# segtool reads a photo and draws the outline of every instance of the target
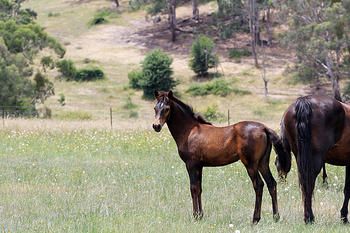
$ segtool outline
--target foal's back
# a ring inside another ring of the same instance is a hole
[[[249,121],[242,121],[230,126],[222,127],[217,127],[205,124],[201,124],[191,130],[186,148],[193,159],[199,159],[206,166],[220,166],[232,163],[240,159],[245,164],[251,161],[259,160],[259,157],[263,156],[269,145],[265,129],[267,128],[261,123]]]

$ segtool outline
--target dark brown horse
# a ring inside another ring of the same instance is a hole
[[[202,170],[204,166],[223,166],[241,160],[245,167],[253,184],[256,196],[253,218],[253,223],[257,223],[260,219],[263,189],[264,183],[260,175],[261,174],[267,185],[272,201],[273,216],[276,221],[279,219],[276,184],[269,167],[269,161],[272,143],[279,157],[284,152],[282,142],[274,131],[260,123],[249,121],[240,122],[231,126],[223,127],[216,127],[193,112],[192,108],[175,97],[171,91],[167,92],[154,92],[157,102],[155,106],[155,121],[153,127],[158,133],[166,122],[170,131],[176,142],[180,158],[185,162],[190,181],[190,188],[193,205],[193,214],[196,219],[202,218],[203,214],[201,201],[202,183]]]
[[[298,98],[286,111],[282,119],[281,126],[281,135],[283,143],[287,153],[287,157],[278,156],[277,167],[280,175],[284,176],[290,171],[291,150],[295,156],[297,163],[300,184],[303,196],[304,206],[304,221],[311,224],[314,220],[314,215],[312,209],[312,197],[316,178],[325,163],[341,166],[346,166],[346,174],[344,192],[344,201],[341,210],[341,218],[344,223],[348,222],[347,216],[348,212],[348,203],[350,195],[350,107],[330,97],[318,95],[312,95]]]

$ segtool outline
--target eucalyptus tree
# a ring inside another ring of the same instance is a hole
[[[289,47],[295,49],[298,62],[297,66],[299,76],[303,79],[309,81],[316,81],[317,84],[323,78],[327,78],[331,81],[334,97],[341,101],[339,80],[346,77],[350,68],[349,57],[350,48],[349,44],[350,0],[337,1],[335,0],[283,0],[277,1],[282,12],[290,17],[289,21],[289,29],[285,37],[285,41]]]

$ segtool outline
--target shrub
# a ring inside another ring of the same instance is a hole
[[[95,13],[94,17],[90,20],[89,25],[92,26],[107,23],[109,22],[109,19],[115,18],[119,16],[118,11],[113,10],[109,8],[102,8]]]
[[[204,84],[197,84],[190,86],[190,88],[186,91],[189,93],[194,96],[202,96],[211,94],[221,96],[226,96],[232,92],[233,91],[232,88],[230,88],[228,83],[226,81],[222,80],[215,80],[215,81]]]
[[[214,53],[214,43],[211,39],[207,37],[202,35],[197,38],[193,43],[191,48],[190,61],[189,65],[192,70],[199,76],[204,76],[208,74],[208,69],[215,67],[218,63],[218,58]]]
[[[141,87],[139,83],[142,78],[142,71],[136,70],[134,70],[128,73],[129,85],[129,86],[134,89],[141,89]]]
[[[140,9],[147,1],[141,0],[129,0],[129,9],[132,11],[136,11]]]
[[[107,22],[107,18],[106,20],[105,17],[101,16],[96,16],[91,20],[90,25],[95,25],[102,24]]]
[[[74,78],[76,82],[77,81],[88,81],[99,80],[104,78],[104,73],[100,68],[92,67],[87,67],[89,68],[84,68],[77,71]]]
[[[129,118],[138,118],[138,112],[134,111],[130,111],[129,116]]]
[[[229,57],[232,59],[241,59],[239,58],[244,57],[251,56],[252,54],[249,50],[245,49],[239,49],[233,48],[229,50]]]
[[[203,113],[203,115],[207,120],[212,121],[223,121],[225,119],[225,115],[219,112],[218,110],[218,106],[216,105],[211,105],[213,106],[208,106],[206,110]]]
[[[153,0],[149,7],[147,9],[147,13],[151,15],[155,15],[161,12],[162,12],[162,10],[166,9],[167,5],[167,1],[163,0]]]
[[[106,23],[108,22],[107,18],[111,13],[111,12],[105,9],[103,9],[98,11],[97,11],[94,16],[89,23],[90,26],[97,25],[101,24]]]
[[[42,66],[44,72],[46,72],[46,70],[47,68],[52,69],[56,68],[55,67],[55,63],[51,56],[46,56],[42,57],[42,58],[40,62]]]
[[[129,95],[126,100],[126,102],[123,106],[124,109],[131,110],[137,108],[137,105],[133,103],[131,98]]]
[[[74,80],[77,72],[77,70],[72,60],[68,60],[64,59],[62,60],[57,62],[56,65],[58,69],[58,70],[62,75],[62,76],[68,80]]]
[[[73,61],[69,60],[61,60],[56,63],[58,70],[66,80],[71,81],[92,81],[102,79],[104,78],[104,73],[100,68],[94,67],[89,67],[81,69],[77,69],[74,64]]]
[[[49,12],[48,15],[48,17],[56,17],[60,16],[60,13],[58,12]]]
[[[59,96],[59,97],[58,101],[61,106],[63,106],[67,103],[65,103],[66,98],[65,100],[65,96],[62,92]]]
[[[142,75],[140,80],[138,83],[142,89],[145,98],[153,98],[154,90],[162,90],[167,91],[171,89],[176,86],[176,83],[172,76],[173,72],[172,68],[170,67],[172,63],[172,59],[166,54],[160,50],[154,50],[147,54],[142,64]]]

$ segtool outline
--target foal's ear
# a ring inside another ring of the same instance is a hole
[[[154,93],[155,98],[158,98],[159,96],[159,91],[155,90]]]
[[[173,98],[173,94],[172,90],[169,90],[168,94],[168,98]]]

